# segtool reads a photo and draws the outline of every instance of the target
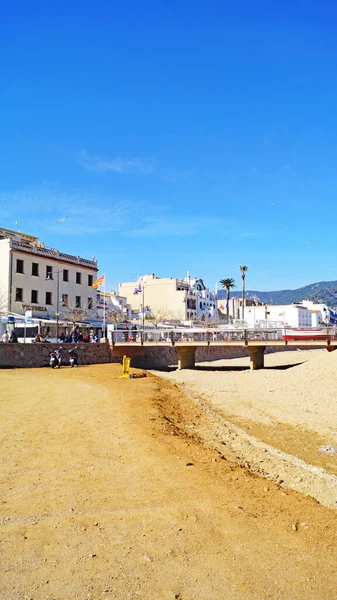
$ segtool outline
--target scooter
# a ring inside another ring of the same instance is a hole
[[[56,368],[60,368],[62,363],[62,349],[61,347],[58,349],[53,350],[50,354],[50,365],[53,369]]]
[[[78,365],[78,359],[77,346],[76,346],[68,351],[69,357],[69,363],[71,367],[77,367]]]

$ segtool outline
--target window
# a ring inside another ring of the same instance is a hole
[[[68,282],[69,280],[69,271],[67,269],[63,269],[63,281]]]
[[[88,286],[92,286],[93,282],[93,275],[88,275]]]
[[[53,279],[53,277],[52,266],[46,266],[46,279]]]
[[[62,304],[65,306],[69,305],[68,304],[68,294],[62,294]]]
[[[76,272],[76,282],[77,284],[81,284],[81,274],[80,272]]]
[[[51,305],[52,303],[52,293],[50,292],[46,292],[46,305]]]
[[[22,302],[23,300],[23,288],[16,288],[15,299],[16,302]]]
[[[39,264],[33,262],[32,265],[32,276],[39,276]]]
[[[88,298],[87,307],[89,310],[93,308],[93,299],[89,297]]]
[[[17,259],[16,264],[16,272],[19,273],[24,273],[24,261],[20,259]]]
[[[31,293],[31,303],[37,304],[38,302],[38,291],[36,290],[32,290]]]
[[[76,296],[76,300],[75,304],[76,308],[80,308],[81,306],[81,298],[80,296]]]

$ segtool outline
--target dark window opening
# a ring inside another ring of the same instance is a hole
[[[39,276],[39,264],[37,263],[32,263],[32,276]]]
[[[16,264],[16,272],[19,273],[23,274],[24,272],[24,261],[20,259],[17,259]]]
[[[52,293],[50,292],[46,292],[46,305],[51,305],[52,303]]]
[[[76,308],[80,308],[81,306],[81,298],[80,296],[76,296],[76,303],[75,301]]]
[[[76,272],[76,284],[81,284],[81,274],[80,272]]]
[[[88,275],[88,286],[92,286],[93,282],[93,275]]]
[[[49,280],[53,279],[53,273],[52,266],[46,266],[46,279],[51,279]]]
[[[31,303],[33,303],[37,304],[38,302],[38,291],[36,290],[32,290],[31,293]]]
[[[63,281],[68,282],[69,280],[69,271],[67,269],[63,269]]]
[[[16,288],[15,299],[16,302],[22,302],[23,300],[23,288]]]

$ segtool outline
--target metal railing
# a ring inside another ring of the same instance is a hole
[[[10,244],[11,248],[19,250],[27,251],[35,254],[56,259],[65,260],[63,261],[86,266],[92,268],[97,268],[97,261],[90,260],[60,252],[56,249],[52,248],[48,248],[31,244],[27,242],[23,242],[11,239]]]
[[[232,343],[243,342],[248,343],[252,341],[275,341],[279,340],[288,341],[297,341],[300,346],[300,341],[322,341],[322,343],[337,339],[337,332],[336,327],[312,328],[299,328],[283,327],[279,328],[252,329],[248,328],[228,328],[224,329],[218,328],[191,329],[185,328],[177,328],[173,329],[163,328],[158,328],[139,330],[126,329],[114,330],[111,334],[111,344],[116,344],[135,343],[143,345],[145,343],[161,344],[165,343],[173,345],[181,343],[191,344],[192,343],[206,343],[210,345],[222,342]]]

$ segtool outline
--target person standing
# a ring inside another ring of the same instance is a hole
[[[128,342],[129,330],[127,325],[126,324],[123,328],[123,332],[124,342]]]
[[[137,336],[137,327],[135,323],[134,323],[131,328],[132,334],[132,341],[135,342],[136,342]]]
[[[9,336],[7,330],[3,333],[1,340],[4,343],[8,343],[9,341]]]
[[[16,334],[14,330],[14,329],[10,332],[9,341],[11,343],[18,343],[18,339]]]

